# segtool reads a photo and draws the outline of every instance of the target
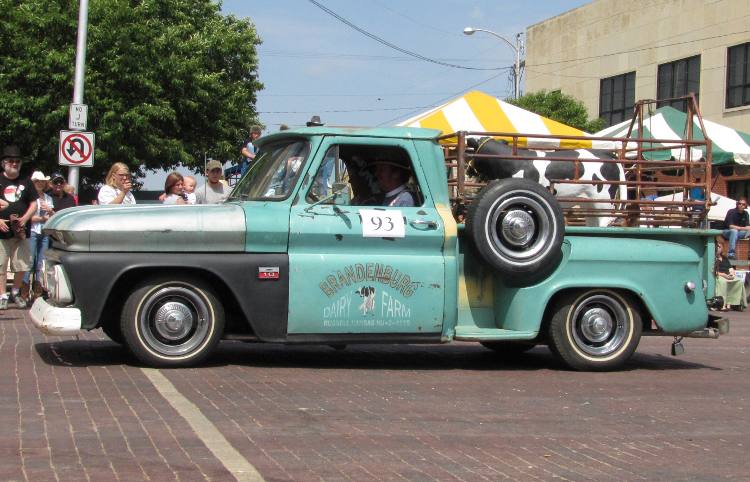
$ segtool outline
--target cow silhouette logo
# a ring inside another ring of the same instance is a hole
[[[376,289],[371,286],[363,286],[354,292],[364,299],[363,300],[358,309],[365,315],[374,311]]]

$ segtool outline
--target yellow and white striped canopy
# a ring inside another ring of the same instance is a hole
[[[510,133],[583,136],[591,137],[591,135],[580,130],[520,108],[485,93],[477,91],[471,91],[460,97],[399,123],[398,126],[431,128],[438,129],[444,134],[460,131],[472,131]],[[518,146],[552,149],[560,147],[568,148],[601,149],[612,149],[612,144],[608,143],[588,140],[544,139],[520,137]],[[510,138],[498,137],[510,141]]]

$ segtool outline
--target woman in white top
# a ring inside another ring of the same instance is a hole
[[[36,212],[31,216],[30,236],[28,241],[32,259],[32,268],[24,274],[24,283],[29,284],[30,278],[30,273],[35,273],[34,285],[38,285],[42,275],[40,270],[42,261],[44,258],[44,250],[48,247],[49,241],[48,237],[42,234],[42,230],[44,223],[54,214],[53,205],[53,200],[50,195],[45,192],[48,186],[49,177],[44,175],[41,171],[36,171],[32,173],[31,179],[38,195]],[[35,286],[30,288],[30,293],[38,291]]]
[[[111,167],[106,177],[105,183],[100,189],[98,195],[98,201],[100,205],[115,204],[136,204],[136,201],[131,191],[132,187],[131,175],[127,165],[121,162],[116,162]]]

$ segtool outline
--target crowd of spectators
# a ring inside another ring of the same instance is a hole
[[[40,170],[36,170],[30,175],[22,175],[22,166],[26,159],[17,145],[8,145],[3,148],[0,164],[2,171],[0,175],[0,239],[0,310],[5,310],[12,302],[19,308],[25,308],[32,297],[40,294],[40,268],[49,239],[43,232],[44,225],[55,213],[78,205],[78,197],[73,187],[67,184],[64,176],[57,172],[47,176]],[[220,203],[227,199],[231,190],[221,163],[212,159],[206,166],[206,182],[199,187],[195,177],[174,172],[168,175],[165,182],[164,192],[158,199],[165,204],[183,205]],[[132,175],[126,163],[116,162],[111,166],[96,196],[89,200],[90,204],[109,205],[136,205]],[[256,149],[253,143],[261,134],[259,126],[252,126],[240,150],[243,161],[229,170],[234,169],[241,175],[249,168],[255,158]],[[7,272],[14,273],[10,293],[7,288]]]
[[[27,177],[21,175],[24,157],[16,145],[4,146],[0,160],[3,169],[0,175],[0,188],[2,192],[0,199],[0,310],[6,310],[10,302],[21,308],[26,307],[30,296],[41,291],[39,283],[39,269],[48,240],[42,231],[43,224],[56,212],[75,206],[78,201],[67,191],[64,177],[58,173],[48,176],[38,170]],[[9,293],[7,289],[7,274],[9,270],[13,273],[13,283]]]

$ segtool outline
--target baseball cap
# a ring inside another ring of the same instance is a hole
[[[59,179],[60,180],[65,181],[65,177],[60,173],[59,172],[55,172],[51,174],[50,178],[53,182]]]
[[[222,163],[217,160],[209,160],[206,166],[206,171],[210,171],[217,168],[222,169]]]

